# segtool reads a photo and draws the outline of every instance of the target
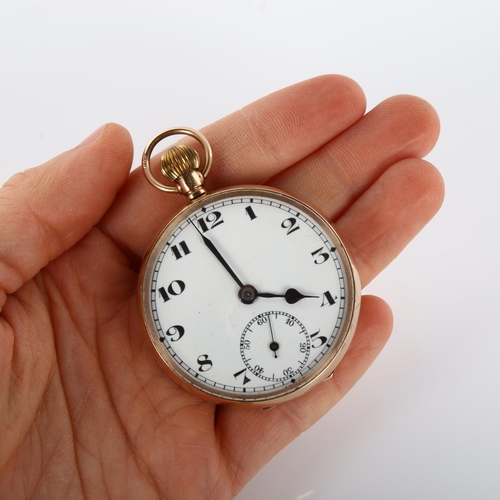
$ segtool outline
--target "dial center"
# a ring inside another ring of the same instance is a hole
[[[258,292],[257,292],[256,288],[251,285],[246,285],[241,288],[240,289],[238,293],[239,299],[245,304],[250,304],[254,303],[258,296]]]

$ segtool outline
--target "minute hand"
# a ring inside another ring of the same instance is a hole
[[[269,298],[285,298],[286,302],[290,304],[293,304],[304,298],[319,298],[319,296],[310,296],[304,295],[295,289],[290,287],[284,294],[262,293],[258,293],[258,297]]]
[[[198,232],[202,238],[204,243],[219,261],[239,286],[242,289],[244,285],[234,272],[221,254],[215,246],[212,241],[202,234],[202,232],[196,227],[192,221],[191,222],[192,224]]]

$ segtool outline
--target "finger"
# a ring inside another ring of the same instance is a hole
[[[212,146],[215,164],[207,181],[210,188],[249,183],[254,184],[260,183],[316,150],[356,122],[365,112],[365,100],[362,91],[351,79],[339,76],[325,76],[303,82],[270,95],[217,122],[203,130]],[[180,196],[168,196],[152,187],[145,179],[141,170],[135,170],[111,209],[104,219],[101,228],[119,244],[129,255],[141,257],[145,249],[161,226],[167,222],[173,212],[186,204]]]
[[[362,286],[366,285],[390,263],[420,231],[436,213],[442,204],[444,196],[444,185],[441,175],[434,166],[424,160],[414,159],[406,159],[392,166],[359,198],[344,213],[336,222],[335,226],[349,250],[360,276]]]
[[[411,96],[395,96],[381,103],[345,132],[299,163],[270,180],[270,184],[304,199],[320,210],[330,219],[336,218],[367,189],[377,180],[388,167],[405,158],[422,158],[432,149],[439,135],[439,119],[434,109],[424,100]]]
[[[126,179],[132,159],[132,147],[128,131],[116,125],[110,124],[97,131],[78,147],[68,151],[41,166],[15,175],[0,190],[0,231],[3,236],[0,241],[0,290],[3,294],[2,306],[6,294],[12,293],[33,276],[43,267],[82,238],[99,219],[109,206]]]
[[[241,409],[237,407],[221,407],[218,411],[216,428],[221,438],[221,447],[229,468],[233,473],[235,493],[263,466],[279,451],[328,412],[355,384],[366,371],[382,349],[389,337],[392,327],[392,315],[388,306],[379,298],[365,295],[362,301],[361,310],[357,330],[350,347],[331,379],[327,380],[300,398],[278,406],[269,411]]]
[[[213,148],[214,156],[217,160],[217,167],[211,175],[210,181],[216,188],[238,184],[255,184],[274,175],[312,153],[348,128],[362,117],[365,111],[366,101],[363,91],[353,80],[339,75],[327,75],[305,81],[273,93],[220,120],[204,130]]]

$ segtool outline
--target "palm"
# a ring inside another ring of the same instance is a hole
[[[77,205],[85,207],[75,215],[76,202],[66,217],[49,215],[50,206],[36,218],[46,225],[7,247],[0,247],[1,276],[0,287],[8,293],[0,322],[0,399],[0,429],[5,429],[0,440],[0,491],[2,498],[34,497],[193,498],[231,498],[273,455],[332,407],[365,371],[382,346],[390,330],[390,314],[382,302],[370,296],[364,300],[356,339],[333,379],[302,398],[268,411],[213,406],[184,391],[167,377],[153,359],[141,331],[136,299],[137,265],[147,243],[176,210],[178,202],[151,191],[138,171],[126,178],[131,149],[124,131],[113,125],[100,140],[68,154],[100,159],[109,188],[99,193],[93,177],[73,188],[83,191]],[[393,104],[395,121],[405,122],[408,131],[392,130],[390,121],[377,130],[370,115],[355,123],[362,113],[362,98],[354,84],[336,76],[309,81],[284,91],[214,125],[206,132],[221,166],[213,185],[261,182],[264,178],[314,204],[335,222],[351,249],[363,282],[367,283],[397,254],[438,208],[443,190],[434,169],[420,160],[405,160],[425,154],[435,139],[438,123],[426,104],[407,98],[404,106]],[[269,136],[264,139],[249,133],[234,146],[229,144],[232,128],[240,130],[255,120],[267,121]],[[41,180],[36,171],[4,188],[2,208],[22,190],[26,192]],[[315,184],[314,178],[337,146],[337,158],[333,158],[334,183]],[[362,142],[365,150],[357,155],[346,154],[339,171],[334,164],[344,150],[358,151]],[[163,209],[145,214],[138,209],[149,204]],[[29,250],[38,250],[39,258],[23,256]],[[298,116],[302,119],[301,130],[292,127]],[[393,186],[389,199],[382,185]],[[372,142],[379,136],[385,138],[381,144]],[[33,207],[24,214],[31,219]]]

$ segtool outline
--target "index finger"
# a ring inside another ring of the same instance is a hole
[[[210,190],[230,185],[249,184],[258,184],[284,170],[312,153],[348,128],[363,116],[365,109],[365,97],[359,86],[353,81],[343,76],[329,75],[308,80],[271,94],[203,129],[213,149],[214,163],[207,186]],[[134,260],[139,259],[158,231],[185,202],[180,196],[169,196],[150,186],[138,168],[131,175],[99,226]]]

